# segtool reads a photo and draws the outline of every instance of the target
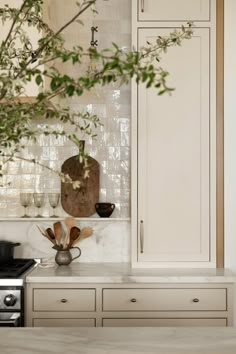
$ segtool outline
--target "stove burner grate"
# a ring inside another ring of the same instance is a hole
[[[18,277],[33,265],[36,263],[34,259],[14,259],[4,264],[0,264],[0,278],[16,278]]]

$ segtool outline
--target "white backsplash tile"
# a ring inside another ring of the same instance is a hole
[[[87,226],[93,227],[94,232],[92,236],[79,242],[77,246],[81,248],[82,253],[81,257],[75,260],[75,262],[129,262],[130,244],[130,226],[128,222],[122,221],[111,221],[99,222],[90,220],[90,221],[77,222],[80,228]],[[52,245],[49,240],[42,236],[38,230],[35,222],[29,221],[20,222],[0,222],[0,239],[15,242],[20,242],[21,246],[14,248],[14,257],[37,258],[50,258],[54,259],[57,250],[52,249]],[[43,222],[42,221],[38,222],[43,228],[52,227],[52,221],[47,221]],[[76,250],[72,250],[71,253],[76,255]],[[17,231],[16,224],[19,228]]]

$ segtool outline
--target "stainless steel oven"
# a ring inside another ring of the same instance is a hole
[[[5,312],[7,313],[1,313],[0,316],[0,327],[21,327],[23,326],[22,321],[21,314],[19,313],[9,313]]]
[[[34,266],[36,262],[32,259],[14,259],[9,263],[0,265],[0,327],[24,327],[24,283],[26,272]]]
[[[5,286],[1,285],[0,288],[0,327],[20,327],[24,326],[24,290],[23,286],[13,286],[9,285]]]

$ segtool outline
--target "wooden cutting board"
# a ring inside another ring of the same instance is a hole
[[[79,180],[81,184],[80,188],[74,189],[71,184],[61,182],[61,204],[64,210],[70,215],[76,217],[88,217],[95,213],[95,205],[99,200],[99,164],[96,160],[91,157],[88,157],[89,174],[89,178],[84,178],[84,171],[83,164],[79,162],[78,156],[76,155],[66,160],[63,164],[61,169],[64,174],[68,174],[74,180]]]

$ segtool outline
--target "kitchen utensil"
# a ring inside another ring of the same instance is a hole
[[[52,229],[51,228],[47,228],[46,231],[46,235],[48,236],[49,240],[51,240],[54,245],[56,245],[56,241],[54,233]]]
[[[96,203],[95,206],[96,211],[100,217],[109,217],[113,212],[115,208],[115,204],[106,202],[104,203]]]
[[[72,227],[76,226],[76,220],[72,217],[68,217],[64,219],[64,222],[67,228],[67,230],[63,244],[63,249],[65,249],[66,248],[68,243],[69,243],[69,239],[70,231]]]
[[[56,243],[59,247],[60,245],[63,234],[63,230],[61,222],[57,222],[53,224],[54,232]]]
[[[85,172],[84,163],[81,163],[77,155],[66,160],[63,164],[61,169],[63,174],[67,174],[71,177],[73,181],[79,180],[81,183],[80,187],[75,189],[73,188],[72,184],[68,183],[61,183],[61,204],[64,210],[70,215],[77,217],[87,217],[95,213],[95,205],[99,199],[99,164],[96,160],[89,156],[87,156],[87,163],[89,171],[89,178],[84,177]]]
[[[49,236],[47,230],[42,229],[40,226],[36,225],[42,235],[45,237],[51,242],[55,245],[56,244],[54,239]],[[49,232],[51,235],[52,236],[51,232],[49,230]]]
[[[3,264],[8,262],[12,260],[13,260],[14,247],[20,245],[20,243],[16,243],[7,241],[6,240],[2,240],[1,242],[0,240],[0,264]]]
[[[70,231],[69,247],[70,249],[72,246],[79,237],[80,235],[80,229],[78,227],[74,226],[73,226]]]
[[[55,262],[59,265],[68,265],[74,260],[79,257],[80,257],[81,253],[81,249],[78,247],[73,247],[70,249],[77,249],[79,250],[79,254],[77,256],[72,258],[71,252],[68,250],[58,250],[55,257]]]
[[[46,231],[43,229],[38,225],[36,225],[38,229],[43,236],[47,237]]]
[[[93,233],[93,229],[90,227],[84,227],[86,228],[81,229],[79,237],[75,240],[73,244],[76,244],[77,242],[82,240],[83,239],[90,237]]]
[[[93,233],[93,229],[90,227],[86,227],[81,230],[79,240],[81,240],[85,238],[90,237]]]

